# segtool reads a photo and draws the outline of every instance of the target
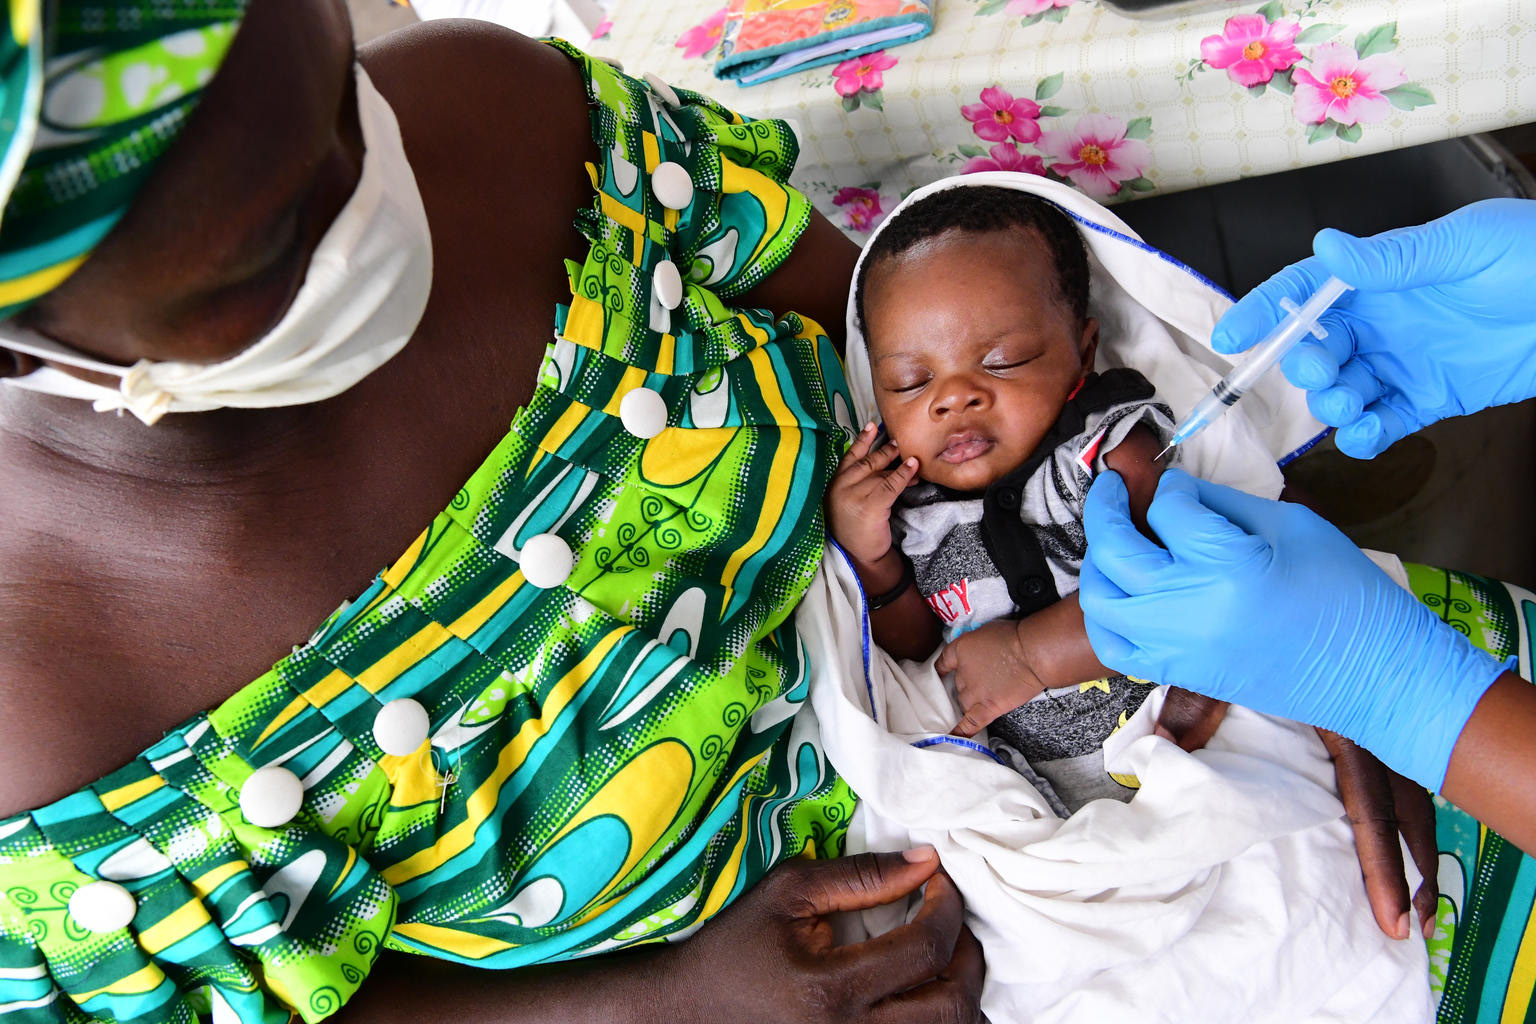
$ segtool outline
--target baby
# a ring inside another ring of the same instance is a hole
[[[1089,267],[1083,242],[1071,220],[1053,205],[1024,192],[994,186],[942,190],[909,207],[876,237],[864,259],[855,295],[869,351],[877,407],[890,439],[880,444],[875,423],[865,426],[843,460],[828,495],[829,529],[850,558],[869,599],[874,639],[893,656],[922,660],[948,640],[935,668],[952,678],[964,716],[954,732],[967,737],[986,727],[1041,775],[1070,811],[1103,796],[1127,800],[1135,792],[1104,771],[1102,741],[1133,714],[1154,686],[1111,673],[1098,662],[1088,642],[1076,593],[1086,542],[1081,522],[1082,504],[1094,475],[1108,467],[1123,476],[1140,526],[1162,470],[1155,457],[1173,431],[1171,415],[1142,374],[1126,369],[1092,372],[1099,325],[1088,315]]]

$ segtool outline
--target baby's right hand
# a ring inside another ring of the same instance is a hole
[[[892,548],[890,516],[894,502],[917,475],[918,459],[911,458],[898,462],[899,453],[894,439],[872,451],[877,433],[875,423],[870,423],[863,428],[844,456],[832,480],[827,497],[828,527],[833,537],[854,561],[856,567],[873,565],[886,555]]]

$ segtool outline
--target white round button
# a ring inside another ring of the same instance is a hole
[[[686,169],[679,164],[668,161],[658,165],[652,173],[651,186],[656,199],[665,207],[675,210],[684,210],[692,200],[694,188],[691,178]]]
[[[550,533],[535,535],[523,545],[521,552],[521,567],[525,577],[530,584],[541,589],[549,589],[563,584],[572,572],[575,559],[570,547],[560,536]]]
[[[609,65],[613,69],[622,73],[624,70],[624,65],[619,59],[610,57],[601,57],[600,60]]]
[[[238,801],[242,812],[248,822],[259,827],[268,828],[280,827],[293,820],[302,806],[304,795],[302,782],[294,772],[280,766],[269,766],[257,770],[250,775],[241,787]]]
[[[95,881],[79,886],[70,897],[68,903],[68,914],[74,922],[89,931],[97,933],[113,932],[126,928],[135,917],[137,906],[133,895],[121,885],[110,881]]]
[[[657,264],[653,272],[653,288],[659,303],[669,310],[675,309],[681,304],[684,292],[682,277],[676,265],[671,260],[663,260]]]
[[[649,388],[639,387],[626,393],[621,400],[619,410],[621,422],[627,431],[638,438],[647,439],[655,437],[667,427],[668,411],[665,401],[659,393]]]
[[[658,76],[650,72],[645,72],[642,77],[653,93],[667,105],[674,108],[682,106],[682,100],[673,88]]]
[[[389,702],[382,707],[376,716],[372,731],[375,740],[386,755],[403,756],[416,751],[427,738],[430,731],[430,719],[424,706],[414,699],[400,698]]]

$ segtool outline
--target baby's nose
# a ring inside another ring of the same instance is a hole
[[[932,408],[935,415],[941,415],[985,408],[990,402],[990,392],[968,375],[956,375],[945,380],[942,387],[936,390],[934,403]]]

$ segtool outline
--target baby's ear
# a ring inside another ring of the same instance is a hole
[[[1085,374],[1093,370],[1099,335],[1099,327],[1098,322],[1094,317],[1089,317],[1085,319],[1080,341],[1080,351],[1082,358],[1082,370]]]

